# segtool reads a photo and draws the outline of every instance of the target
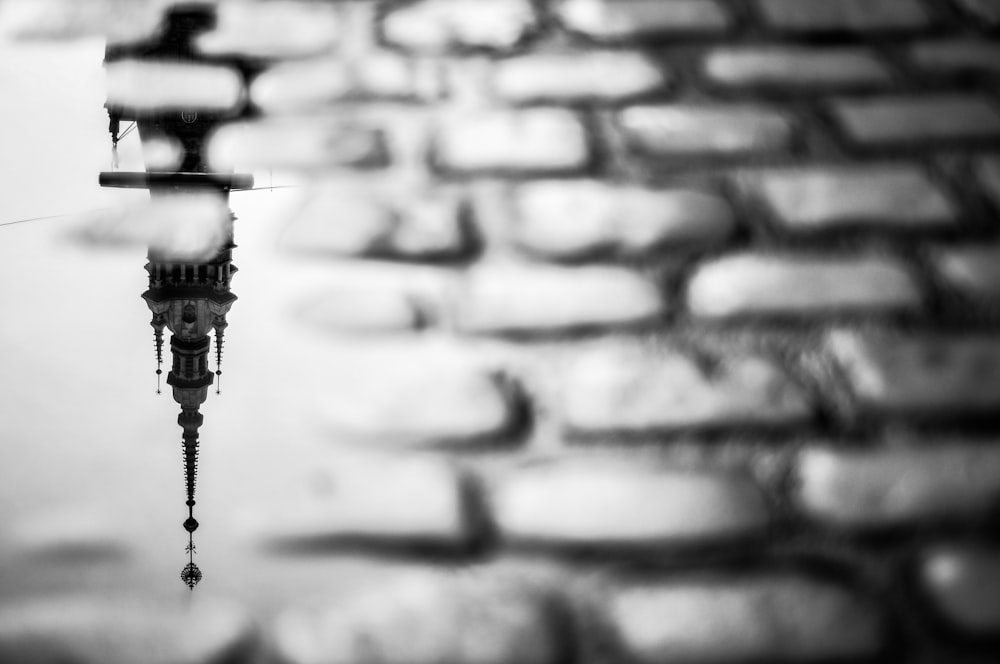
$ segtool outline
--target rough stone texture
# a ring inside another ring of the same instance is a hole
[[[190,608],[180,604],[112,598],[55,597],[6,604],[0,607],[0,660],[7,662],[70,662],[82,664],[133,664],[138,661],[153,664],[198,664],[227,661],[237,652],[245,651],[253,635],[253,627],[247,616],[233,605],[197,599]]]
[[[992,415],[1000,406],[1000,343],[994,335],[945,336],[933,337],[928,335],[897,338],[886,336],[869,336],[847,331],[833,331],[828,338],[827,349],[843,372],[861,412],[899,415],[906,414],[922,418],[967,415]]]
[[[797,89],[877,87],[891,83],[892,75],[887,66],[868,50],[851,47],[740,47],[736,48],[720,48],[709,52],[703,63],[703,71],[711,81],[720,85],[746,87],[760,86],[778,90]]]
[[[933,256],[933,262],[939,279],[949,287],[969,297],[995,302],[1000,295],[1000,246],[994,245],[975,246],[977,245],[943,248]]]
[[[570,111],[561,109],[532,109],[520,111],[504,111],[500,110],[468,113],[443,119],[437,129],[433,152],[434,161],[441,169],[460,173],[491,172],[489,171],[540,173],[576,172],[585,168],[591,159],[587,134],[579,117]]]
[[[451,192],[364,192],[335,183],[319,185],[307,190],[297,210],[291,214],[280,241],[282,247],[290,251],[312,256],[353,255],[411,259],[455,258],[468,251],[470,239],[460,220],[461,201]]]
[[[1000,46],[990,42],[962,40],[920,42],[911,47],[909,51],[910,60],[914,66],[927,73],[941,74],[986,73],[995,75],[1000,74]]]
[[[882,620],[877,608],[848,589],[826,582],[788,574],[766,574],[753,577],[698,579],[621,588],[610,597],[609,613],[623,649],[636,662],[697,661],[727,662],[758,661],[838,660],[875,655],[884,641]]]
[[[638,274],[624,268],[604,267],[567,268],[513,264],[497,264],[478,267],[467,273],[459,291],[456,315],[460,329],[470,332],[542,332],[568,329],[626,325],[652,321],[666,312],[660,292],[652,283]]]
[[[415,298],[402,289],[352,288],[346,287],[314,294],[296,307],[295,316],[307,325],[321,332],[365,334],[384,332],[398,332],[416,329],[422,322],[421,311]]]
[[[337,43],[342,27],[334,5],[296,0],[272,0],[262,4],[240,3],[223,3],[219,4],[216,28],[201,35],[195,41],[197,50],[206,55],[235,55],[253,58],[291,58],[312,56],[328,52]]]
[[[930,141],[955,141],[1000,138],[1000,112],[991,100],[983,96],[949,93],[863,99],[842,99],[831,103],[831,112],[842,130],[851,141],[865,147],[894,146]]]
[[[1000,212],[1000,157],[984,157],[977,160],[975,168],[977,178],[980,183],[984,193],[987,197],[991,199],[994,209]]]
[[[920,30],[930,26],[930,16],[919,0],[756,0],[756,6],[767,26],[781,30],[799,32],[863,32]]]
[[[133,0],[93,0],[83,3],[70,0],[15,0],[0,4],[0,36],[26,40],[64,41],[94,36],[105,37],[109,44],[117,45],[141,42],[155,35],[162,23],[163,10],[174,0],[146,0],[140,3]]]
[[[383,581],[363,590],[333,599],[329,605],[287,610],[276,618],[273,631],[278,654],[291,664],[307,664],[357,662],[377,662],[385,664],[436,664],[442,662],[461,662],[471,664],[546,664],[564,661],[565,654],[552,618],[540,590],[509,581],[488,578],[472,569],[459,572],[436,572],[425,570],[406,574],[388,574]]]
[[[964,631],[975,634],[994,635],[1000,632],[1000,552],[994,548],[951,546],[929,552],[922,561],[920,573],[923,586],[935,609],[953,625]]]
[[[676,104],[655,106],[637,106],[626,109],[619,114],[619,122],[630,148],[639,153],[655,156],[682,157],[699,154],[725,156],[760,152],[765,153],[780,151],[789,147],[793,138],[794,126],[789,116],[777,110],[759,105],[706,105]]]
[[[556,17],[567,30],[601,42],[646,39],[672,35],[697,34],[716,34],[725,32],[731,24],[731,20],[720,4],[714,0],[673,0],[667,3],[656,0],[565,0],[555,5]]]
[[[502,538],[511,544],[602,548],[680,545],[758,534],[769,525],[770,515],[762,493],[748,476],[724,473],[703,473],[658,468],[649,463],[633,463],[621,459],[595,457],[536,463],[510,470],[492,485],[491,507]]]
[[[283,112],[314,108],[346,100],[405,99],[434,96],[439,93],[441,84],[436,69],[391,53],[380,53],[354,60],[320,58],[282,63],[269,68],[256,77],[250,89],[250,98],[257,108],[267,112]]]
[[[709,371],[694,359],[674,351],[663,351],[633,346],[598,346],[579,354],[563,380],[562,410],[565,426],[574,431],[593,433],[615,431],[640,432],[749,425],[777,426],[794,424],[810,419],[812,408],[808,394],[774,363],[760,356],[744,356],[721,360]]]
[[[391,6],[382,24],[382,37],[390,44],[417,51],[442,52],[452,49],[477,48],[507,50],[521,43],[536,27],[537,17],[529,0],[495,0],[484,3],[477,0],[422,0],[418,2]]]
[[[383,166],[389,161],[383,132],[360,121],[323,117],[305,118],[297,117],[293,119],[268,119],[223,126],[210,139],[208,150],[209,163],[214,169],[229,170],[235,167],[250,168],[286,169],[308,171],[342,167],[369,168]]]
[[[107,105],[124,109],[131,114],[147,114],[163,111],[174,111],[182,109],[222,112],[234,111],[243,101],[245,94],[243,83],[238,73],[234,68],[218,65],[188,64],[170,61],[140,60],[127,59],[109,63],[106,67],[107,93]]]
[[[629,256],[645,254],[659,249],[704,248],[722,241],[732,233],[734,226],[733,214],[727,202],[719,196],[690,190],[649,189],[590,180],[570,181],[550,180],[531,182],[518,187],[514,194],[515,219],[512,223],[515,240],[522,247],[535,254],[557,259],[572,259],[598,254]]]
[[[445,547],[461,547],[467,542],[471,534],[464,504],[464,493],[457,470],[447,461],[436,457],[383,454],[339,454],[334,462],[317,468],[298,491],[288,491],[270,498],[267,504],[246,512],[243,528],[256,539],[274,542],[289,542],[336,548],[337,544],[371,543],[399,547],[415,544]]]
[[[838,312],[861,313],[881,313],[919,309],[922,296],[908,268],[895,259],[862,256],[858,257],[835,258],[818,255],[771,255],[759,253],[745,253],[723,257],[700,265],[691,277],[686,292],[688,307],[692,314],[699,317],[721,318],[745,315],[813,315]]]
[[[649,57],[637,52],[625,51],[591,51],[525,55],[500,61],[496,65],[492,83],[495,93],[502,99],[512,102],[529,102],[546,101],[559,102],[589,100],[608,102],[632,98],[664,91],[670,80],[664,68]]]
[[[1000,24],[1000,7],[992,0],[956,0],[956,3],[971,16],[979,19],[989,25],[995,25]]]
[[[387,356],[380,361],[366,361],[357,366],[344,366],[320,393],[317,411],[321,419],[338,437],[402,445],[471,442],[501,435],[516,423],[511,384],[496,371],[464,353],[444,348],[415,345],[409,361],[402,362],[399,356]]]
[[[957,220],[958,212],[946,193],[917,166],[902,164],[800,168],[746,175],[742,181],[745,189],[761,197],[783,229],[793,232],[804,232],[851,228],[875,228],[908,231],[952,226]]]
[[[796,503],[810,517],[830,525],[859,528],[877,528],[945,518],[961,518],[962,514],[996,507],[1000,498],[1000,449],[986,444],[974,445],[954,440],[936,441],[933,446],[899,447],[877,450],[838,450],[822,448],[805,449],[800,455],[796,465]]]

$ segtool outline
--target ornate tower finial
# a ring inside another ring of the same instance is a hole
[[[228,325],[223,318],[217,318],[214,323],[215,337],[216,365],[215,375],[216,377],[216,394],[221,394],[221,377],[222,373],[221,366],[222,356],[224,341],[224,330]]]
[[[163,330],[166,322],[162,314],[154,314],[151,325],[154,329],[154,343],[156,352],[157,366],[156,372],[157,378],[157,394],[161,394],[161,383],[163,352]]]

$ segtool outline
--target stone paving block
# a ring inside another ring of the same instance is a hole
[[[928,94],[861,99],[840,99],[831,103],[830,110],[841,130],[850,141],[863,147],[888,147],[912,144],[917,145],[929,141],[968,141],[1000,138],[1000,110],[988,97],[971,94],[949,93]]]
[[[621,458],[595,456],[533,463],[516,468],[495,479],[491,487],[491,509],[502,539],[511,544],[605,549],[619,547],[640,548],[710,542],[759,534],[769,527],[771,516],[761,491],[748,475],[720,472],[698,472],[655,467],[648,462],[631,462]]]
[[[690,278],[686,290],[687,306],[694,316],[704,318],[722,318],[752,315],[811,316],[835,313],[867,313],[874,314],[918,310],[921,306],[922,295],[909,269],[898,260],[871,256],[841,257],[801,254],[772,255],[750,252],[726,256],[699,265]]]
[[[215,169],[226,170],[237,167],[311,172],[339,168],[374,168],[386,165],[389,159],[383,131],[360,120],[320,116],[289,119],[265,119],[222,126],[209,138],[208,153],[209,164]]]
[[[586,168],[590,161],[591,155],[587,132],[578,115],[566,109],[545,108],[516,111],[496,110],[467,113],[442,119],[437,129],[432,150],[433,161],[441,169],[455,173],[500,172],[523,173],[553,173],[578,172]]]
[[[106,67],[107,105],[125,110],[129,117],[182,110],[210,111],[222,113],[234,112],[243,104],[246,94],[241,76],[235,68],[221,65],[192,64],[168,60],[139,60],[127,59],[108,63]]]
[[[885,641],[883,621],[879,607],[851,590],[828,581],[814,580],[801,575],[771,573],[733,578],[697,579],[619,587],[608,599],[608,612],[622,649],[635,662],[698,661],[726,662],[761,661],[838,661],[877,655]]]
[[[86,2],[75,0],[8,0],[0,5],[0,36],[26,40],[61,41],[92,37],[105,37],[110,45],[132,44],[144,41],[156,35],[163,22],[164,10],[176,0],[146,0],[139,2],[132,0],[90,0]]]
[[[958,211],[944,190],[917,166],[906,164],[886,164],[882,165],[821,166],[749,173],[741,181],[744,189],[762,198],[783,230],[791,232],[806,232],[850,228],[892,229],[910,231],[951,227],[958,221]]]
[[[512,222],[513,235],[517,244],[532,253],[555,259],[570,259],[599,254],[618,256],[644,255],[657,250],[701,248],[715,245],[731,235],[735,225],[733,212],[727,202],[717,195],[682,189],[650,189],[591,180],[547,180],[523,184],[514,191],[515,218]]]
[[[1000,7],[992,0],[955,0],[956,4],[960,7],[972,17],[987,25],[994,26],[1000,24]]]
[[[343,25],[335,5],[297,0],[270,0],[264,3],[226,2],[218,3],[216,28],[196,37],[195,47],[202,54],[212,56],[235,56],[264,59],[309,57],[328,52],[335,46],[343,29]]]
[[[973,73],[1000,75],[1000,46],[993,42],[977,41],[960,39],[919,42],[909,49],[909,58],[913,66],[922,72],[945,75],[953,75]]]
[[[502,436],[518,423],[515,409],[516,389],[498,370],[467,352],[444,347],[414,343],[407,360],[398,354],[388,354],[381,358],[361,361],[356,365],[342,366],[336,376],[331,378],[317,396],[317,411],[319,419],[338,439],[403,446],[440,444],[469,445]]]
[[[422,324],[422,313],[415,298],[402,289],[351,288],[346,287],[315,293],[295,307],[295,318],[317,331],[339,334],[369,334],[383,332],[401,332],[415,330]]]
[[[405,100],[436,96],[440,90],[439,73],[433,66],[392,53],[376,53],[359,59],[331,58],[318,58],[287,62],[270,67],[256,77],[250,88],[250,97],[256,107],[269,113],[305,110],[345,101],[392,99]]]
[[[767,27],[790,32],[849,32],[916,31],[931,27],[931,17],[919,0],[756,0],[757,9]]]
[[[684,158],[694,155],[727,156],[780,152],[790,148],[796,128],[790,115],[774,108],[753,104],[725,105],[691,104],[673,104],[671,105],[636,106],[625,109],[618,115],[618,121],[630,148],[637,153],[652,156]]]
[[[721,4],[713,0],[674,0],[667,2],[656,0],[564,0],[555,5],[556,18],[565,29],[596,41],[605,42],[648,39],[671,36],[676,37],[700,35],[716,35],[727,31],[733,22]]]
[[[924,590],[936,611],[954,626],[965,632],[980,635],[995,635],[1000,632],[1000,551],[994,548],[954,545],[940,547],[927,553],[921,562],[920,576]]]
[[[868,414],[908,415],[923,418],[934,417],[943,418],[973,415],[988,416],[996,413],[1000,405],[1000,340],[990,335],[950,335],[944,336],[918,335],[896,338],[838,330],[828,334],[827,351],[842,370],[861,412]]]
[[[880,528],[945,519],[954,519],[1000,505],[1000,448],[984,444],[968,444],[959,440],[950,439],[919,446],[864,450],[837,450],[817,447],[802,450],[796,463],[794,501],[808,517],[830,525],[851,528]]]
[[[459,290],[456,311],[458,326],[464,331],[486,333],[540,333],[571,329],[620,326],[648,322],[662,316],[666,310],[659,290],[652,282],[635,272],[624,268],[600,266],[576,268],[511,264],[481,265],[467,272]]]
[[[496,63],[492,83],[495,94],[503,100],[516,103],[544,101],[562,102],[579,101],[613,102],[664,91],[668,88],[670,80],[665,67],[642,53],[630,51],[591,51],[587,52],[539,53],[501,60]]]
[[[1000,297],[1000,246],[994,245],[972,245],[943,248],[933,254],[932,261],[939,279],[949,287],[971,298],[992,302],[997,302]]]
[[[307,190],[297,210],[291,213],[279,241],[281,247],[290,252],[314,256],[374,256],[395,259],[439,259],[460,257],[469,251],[471,240],[461,221],[461,199],[451,192],[437,191],[411,193],[395,191],[358,191],[348,185],[335,182],[329,185],[317,185]]]
[[[413,3],[391,3],[382,24],[382,37],[388,44],[416,51],[438,53],[454,49],[478,48],[505,51],[512,49],[523,41],[536,29],[538,18],[530,0],[494,0],[485,3],[477,0],[421,0]]]
[[[196,597],[192,605],[125,598],[99,597],[64,597],[54,596],[3,604],[0,608],[0,662],[70,662],[82,664],[132,664],[139,662],[154,664],[200,664],[229,661],[238,653],[247,653],[254,635],[254,628],[247,614],[236,605]]]
[[[331,598],[328,604],[286,610],[276,617],[272,632],[278,655],[291,664],[360,662],[379,662],[385,664],[438,664],[442,662],[461,662],[469,664],[553,664],[564,661],[567,654],[545,596],[537,589],[510,581],[495,581],[474,570],[439,572],[428,570],[403,574],[386,574],[383,582],[347,595]]]
[[[987,156],[977,160],[975,167],[976,176],[984,194],[990,199],[995,210],[1000,211],[1000,157],[996,156]]]
[[[595,433],[615,431],[653,433],[658,431],[745,426],[784,426],[808,421],[812,414],[811,398],[777,364],[759,356],[743,356],[726,359],[717,358],[717,365],[708,370],[694,359],[677,352],[622,345],[611,345],[580,352],[564,377],[561,407],[565,426],[572,431]]]
[[[766,87],[778,90],[793,90],[812,91],[818,88],[869,88],[890,85],[894,77],[885,63],[868,50],[855,47],[797,47],[755,46],[718,48],[708,52],[703,61],[702,70],[711,81],[719,85],[737,87]]]
[[[334,550],[339,545],[367,545],[404,548],[409,545],[429,545],[458,548],[464,546],[472,535],[458,470],[445,459],[438,457],[383,454],[339,454],[329,463],[318,462],[308,478],[304,478],[305,488],[269,498],[266,505],[247,510],[242,519],[245,532],[254,539],[265,542],[314,544]]]

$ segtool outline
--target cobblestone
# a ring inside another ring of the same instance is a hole
[[[459,328],[469,332],[505,332],[528,333],[582,328],[623,326],[655,320],[665,313],[662,297],[655,285],[638,274],[623,268],[598,266],[578,268],[511,265],[484,265],[469,272],[461,285],[456,309]]]
[[[909,231],[953,226],[957,220],[958,211],[945,192],[917,166],[898,164],[865,166],[797,168],[793,170],[766,172],[744,176],[742,183],[746,189],[762,197],[782,228],[792,232],[807,232],[843,228],[879,228]]]
[[[303,171],[315,171],[341,167],[373,168],[386,165],[389,158],[383,132],[361,121],[318,117],[310,119],[269,119],[229,125],[220,128],[210,139],[208,150],[209,161],[214,169],[230,170],[238,166],[244,168],[288,169]]]
[[[649,39],[668,35],[715,34],[724,33],[731,26],[731,19],[720,4],[714,0],[676,0],[666,3],[655,0],[565,0],[555,5],[556,16],[566,29],[598,41],[605,42],[635,39]]]
[[[365,334],[383,332],[396,332],[417,329],[422,323],[421,310],[415,297],[401,289],[353,288],[344,287],[314,294],[296,307],[296,317],[310,327],[323,332]]]
[[[769,526],[770,514],[762,494],[749,477],[719,473],[702,473],[656,468],[649,463],[639,464],[613,458],[596,457],[536,463],[512,470],[494,482],[491,500],[494,516],[502,538],[510,544],[601,548],[681,545],[758,534]]]
[[[304,109],[308,110],[346,100],[407,99],[433,97],[440,93],[441,85],[437,71],[430,65],[425,66],[395,54],[381,53],[361,59],[351,60],[321,58],[284,63],[271,67],[256,77],[250,89],[250,96],[256,107],[271,114]]]
[[[921,305],[921,294],[909,270],[897,260],[864,256],[845,258],[826,257],[819,255],[773,255],[743,253],[723,257],[699,266],[690,279],[686,293],[688,308],[694,316],[709,318],[721,318],[751,315],[790,315],[805,316],[838,312],[859,313],[882,313],[917,310]]]
[[[438,128],[433,150],[433,160],[443,170],[461,173],[470,173],[495,171],[517,173],[576,173],[587,167],[591,158],[588,136],[580,118],[568,110],[547,108],[518,111],[487,111],[467,114],[443,120]]]
[[[610,597],[610,616],[623,647],[634,662],[686,661],[785,661],[843,659],[871,656],[879,651],[884,640],[880,613],[877,608],[848,589],[830,583],[787,574],[771,574],[733,578],[694,579],[622,588]]]
[[[986,335],[944,336],[917,335],[899,338],[862,335],[845,331],[834,331],[828,337],[828,350],[843,372],[862,413],[909,415],[925,418],[965,415],[988,415],[995,412],[1000,403],[1000,345],[994,337]]]
[[[246,93],[240,76],[234,68],[219,65],[187,64],[172,61],[136,60],[129,59],[110,63],[106,67],[107,93],[107,104],[124,110],[128,116],[191,109],[226,113],[236,111],[243,101]]]
[[[422,0],[414,3],[390,7],[382,25],[382,37],[390,44],[411,50],[436,53],[465,48],[483,48],[501,51],[513,48],[530,35],[538,21],[531,3],[527,0],[497,0],[487,3],[470,0]]]
[[[337,545],[367,544],[376,546],[404,548],[413,544],[453,548],[464,547],[472,534],[464,503],[464,493],[456,467],[439,458],[382,454],[342,454],[338,455],[335,463],[317,465],[306,482],[307,490],[291,491],[270,499],[267,505],[247,510],[243,527],[250,536],[259,541],[316,544],[335,551]]]
[[[945,41],[931,41],[918,43],[909,50],[910,59],[914,66],[924,72],[938,74],[985,73],[995,75],[1000,74],[1000,47],[993,43],[967,40],[949,40]]]
[[[573,431],[594,433],[615,431],[638,432],[743,426],[778,426],[799,423],[810,419],[812,410],[809,395],[774,363],[760,356],[745,356],[726,359],[715,358],[710,371],[690,357],[674,352],[621,345],[598,347],[591,351],[581,351],[563,380],[562,409],[565,425]]]
[[[939,278],[952,289],[969,297],[992,302],[1000,295],[1000,246],[993,245],[971,246],[945,248],[935,254],[933,261]]]
[[[980,20],[989,25],[995,26],[1000,23],[1000,9],[995,2],[988,0],[956,0],[957,4],[971,16]]]
[[[648,189],[589,180],[572,181],[550,180],[523,184],[514,193],[515,216],[513,234],[518,244],[532,253],[554,259],[573,259],[597,254],[619,256],[642,255],[659,249],[702,248],[714,245],[727,238],[734,230],[733,214],[727,202],[718,196],[691,190],[673,189]]]
[[[797,463],[797,481],[800,487],[795,499],[801,509],[809,516],[830,525],[857,528],[876,528],[954,518],[996,506],[1000,493],[1000,450],[986,445],[967,444],[959,440],[935,441],[935,445],[913,446],[861,451],[814,448],[802,451]]]
[[[321,394],[317,410],[323,423],[342,439],[405,445],[436,444],[471,444],[502,435],[517,423],[514,408],[515,388],[499,372],[465,352],[434,346],[414,344],[409,360],[397,365],[400,356],[388,355],[378,361],[366,359],[357,366],[345,367]]]
[[[704,72],[710,80],[720,85],[746,87],[760,86],[778,90],[799,89],[810,91],[820,88],[850,88],[886,86],[892,82],[892,75],[887,66],[867,50],[849,47],[806,48],[802,47],[751,47],[721,48],[709,52],[703,63]]]
[[[318,662],[372,661],[387,664],[436,664],[440,662],[466,662],[470,664],[548,664],[563,661],[564,649],[558,639],[559,632],[546,607],[545,599],[538,590],[485,578],[481,574],[463,570],[460,574],[428,571],[389,575],[381,583],[310,609],[289,610],[278,616],[273,629],[278,654],[291,664],[312,664]]]
[[[298,210],[292,214],[281,237],[281,246],[287,250],[305,255],[342,255],[373,256],[403,259],[434,259],[459,257],[469,250],[471,241],[460,219],[461,202],[457,195],[443,191],[414,193],[373,191],[363,192],[335,182],[328,185],[318,185],[309,190]]]
[[[984,635],[993,635],[1000,631],[1000,552],[992,548],[961,546],[940,547],[930,552],[922,561],[921,576],[925,590],[936,608],[951,624],[966,632]]]
[[[313,56],[328,52],[335,46],[342,30],[341,22],[334,5],[293,0],[272,0],[264,4],[220,2],[217,12],[216,28],[196,37],[196,48],[203,54],[212,56],[231,55],[253,58],[293,58]]]
[[[560,102],[590,100],[604,102],[612,102],[641,96],[666,90],[670,79],[662,66],[640,53],[624,51],[590,51],[579,53],[532,54],[503,60],[497,63],[493,79],[493,88],[500,98],[514,103],[543,101]]]
[[[777,29],[796,32],[848,32],[913,31],[928,28],[931,22],[930,16],[918,0],[838,0],[834,2],[827,0],[756,0],[758,9],[768,26]]]
[[[965,140],[971,141],[1000,137],[1000,113],[990,100],[981,96],[943,93],[937,95],[903,96],[865,99],[842,99],[831,104],[831,111],[841,129],[852,142],[865,147],[894,146],[919,143],[924,141]]]
[[[794,127],[790,116],[775,109],[749,104],[727,106],[679,104],[671,105],[630,107],[621,112],[619,121],[629,147],[636,152],[653,156],[684,157],[700,154],[722,156],[777,152],[789,148],[794,135]]]

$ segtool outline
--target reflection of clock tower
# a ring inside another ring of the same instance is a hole
[[[156,373],[162,375],[163,336],[164,328],[171,332],[170,347],[172,362],[166,379],[175,400],[182,408],[177,420],[183,431],[184,459],[188,515],[183,527],[189,532],[189,562],[182,572],[182,579],[191,588],[201,579],[201,573],[193,561],[193,532],[198,526],[194,513],[198,449],[198,430],[204,419],[199,407],[207,400],[209,388],[217,379],[221,380],[221,367],[224,330],[227,326],[226,316],[237,297],[230,290],[231,279],[237,268],[232,265],[232,221],[231,217],[227,241],[214,258],[206,262],[190,263],[179,262],[151,251],[146,268],[149,278],[149,288],[142,296],[151,311],[158,367]],[[215,344],[214,373],[210,365],[213,335]]]
[[[182,433],[188,518],[182,524],[189,535],[188,562],[180,576],[191,589],[203,578],[194,560],[193,534],[199,525],[194,516],[199,428],[204,420],[199,407],[206,401],[210,387],[221,378],[222,345],[227,315],[236,297],[230,290],[231,279],[236,270],[232,263],[234,217],[230,214],[226,236],[213,259],[199,262],[184,262],[151,248],[147,258],[148,288],[142,295],[152,313],[158,377],[162,376],[164,329],[169,330],[171,365],[165,380],[181,410],[178,419]],[[220,122],[245,116],[249,111],[245,104],[224,112],[201,109],[140,110],[107,105],[113,146],[132,129],[119,134],[121,120],[134,120],[142,141],[163,139],[182,148],[182,156],[174,171],[104,172],[100,175],[101,186],[149,189],[152,199],[192,192],[217,195],[226,200],[231,190],[253,188],[253,178],[248,174],[211,172],[202,153],[207,137]],[[247,75],[255,70],[253,65],[234,58],[202,56],[194,46],[194,38],[216,26],[216,8],[204,2],[180,2],[166,12],[164,25],[156,37],[147,42],[107,47],[105,54],[106,64],[128,58],[180,64],[201,63],[230,66]],[[214,370],[210,365],[214,337]]]

